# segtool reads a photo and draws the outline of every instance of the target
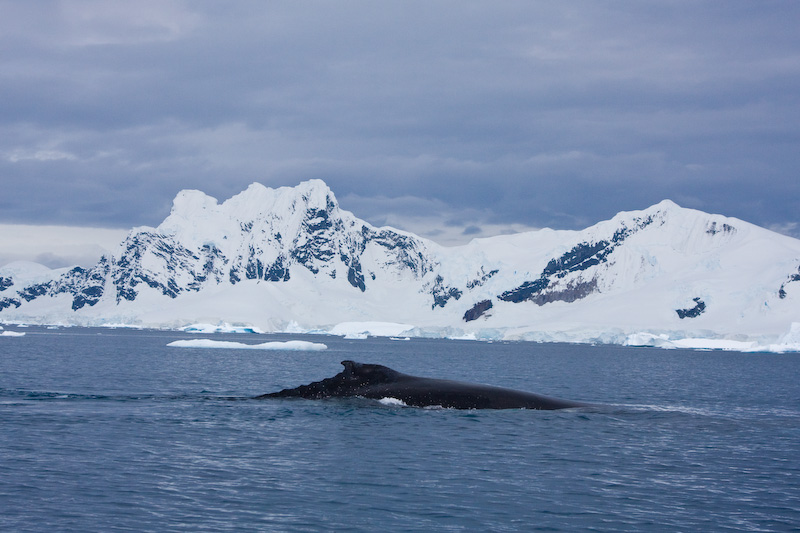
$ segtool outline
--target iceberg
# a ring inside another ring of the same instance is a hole
[[[191,333],[209,334],[212,333],[250,333],[261,334],[265,332],[256,327],[248,326],[235,326],[225,323],[215,325],[211,324],[197,323],[199,324],[192,324],[179,329],[184,332]]]
[[[299,340],[280,342],[268,342],[257,344],[248,344],[231,341],[222,341],[207,339],[192,339],[190,340],[179,340],[171,342],[167,345],[168,347],[191,348],[216,349],[236,349],[259,350],[309,351],[318,351],[327,349],[327,345],[320,343],[315,343]]]

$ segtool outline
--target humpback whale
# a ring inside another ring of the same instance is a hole
[[[297,397],[311,399],[319,399],[335,397],[362,397],[372,399],[390,398],[402,401],[405,405],[419,407],[434,406],[456,409],[535,409],[548,410],[580,407],[588,405],[579,403],[501,387],[448,380],[420,377],[404,374],[382,365],[361,363],[346,360],[341,362],[345,370],[330,378],[293,388],[257,396],[256,399]]]

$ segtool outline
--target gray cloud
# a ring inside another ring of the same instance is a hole
[[[167,215],[172,197],[182,188],[197,188],[224,200],[257,180],[269,186],[291,185],[308,178],[326,179],[345,207],[374,223],[382,218],[399,226],[428,226],[443,236],[454,223],[458,234],[518,227],[580,228],[626,209],[640,209],[669,197],[683,205],[738,217],[796,234],[800,186],[796,173],[800,165],[800,41],[795,28],[800,6],[794,1],[748,2],[678,1],[654,5],[640,2],[510,2],[490,4],[454,2],[202,2],[156,1],[144,3],[69,0],[60,2],[2,2],[0,77],[0,134],[0,221],[120,227],[157,224]],[[382,214],[369,206],[389,203],[393,210]]]
[[[463,229],[462,234],[466,236],[471,235],[477,235],[481,233],[482,231],[480,227],[474,225],[470,225]]]

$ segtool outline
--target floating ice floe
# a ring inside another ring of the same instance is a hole
[[[11,331],[7,331],[3,330],[5,331],[0,331],[0,336],[9,337],[20,337],[25,335],[25,333],[23,332]]]
[[[190,340],[179,340],[171,342],[166,346],[173,347],[194,348],[231,349],[270,350],[305,351],[316,351],[328,349],[325,344],[302,341],[268,342],[257,344],[248,344],[230,341],[220,341],[208,339],[192,339]]]
[[[183,327],[181,330],[188,333],[199,333],[203,334],[218,333],[253,333],[260,334],[265,332],[256,327],[248,326],[235,326],[227,323],[215,324],[196,323]]]
[[[654,334],[646,332],[642,332],[629,335],[622,344],[626,346],[655,347],[665,349],[721,350],[722,351],[755,352],[783,353],[800,351],[800,324],[794,323],[789,333],[780,339],[778,343],[761,344],[755,341],[743,341],[728,339],[700,338],[691,337],[679,338],[671,338],[666,334]]]

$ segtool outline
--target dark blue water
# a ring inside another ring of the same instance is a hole
[[[791,531],[800,526],[800,356],[681,351],[549,344],[370,339],[358,342],[328,337],[310,337],[330,347],[323,352],[281,352],[168,348],[167,342],[191,336],[180,333],[83,329],[48,330],[29,328],[26,337],[0,337],[0,531],[483,531],[712,531]],[[337,374],[342,359],[384,364],[406,373],[488,383],[572,399],[603,403],[603,408],[562,411],[477,411],[431,410],[382,405],[368,400],[252,400],[247,397]],[[285,336],[224,335],[215,338],[253,343],[289,338]]]

